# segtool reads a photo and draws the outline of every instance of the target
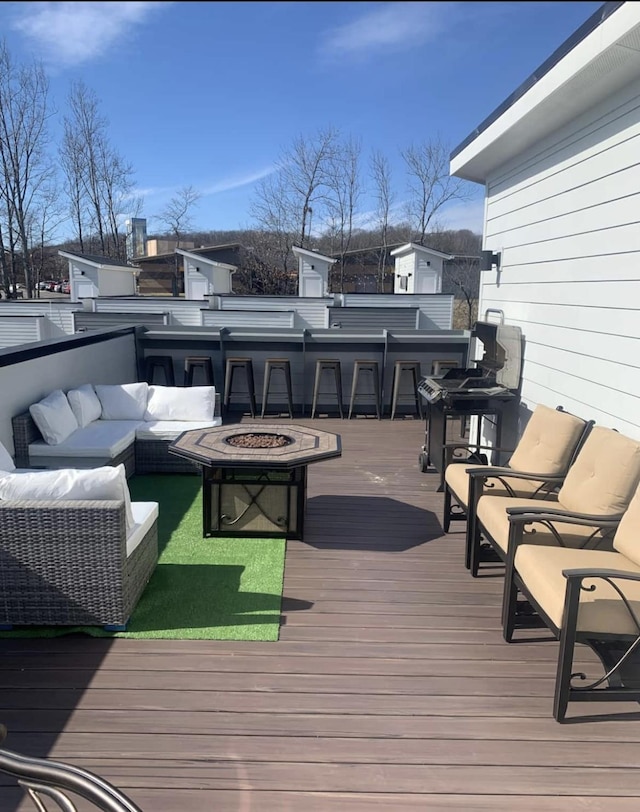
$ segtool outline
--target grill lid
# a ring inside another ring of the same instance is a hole
[[[495,374],[495,380],[497,384],[511,390],[517,389],[520,383],[522,346],[522,333],[519,327],[511,325],[497,324],[486,321],[477,321],[470,335],[481,342],[483,349],[483,357],[475,363],[487,372]]]

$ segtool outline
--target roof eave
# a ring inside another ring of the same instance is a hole
[[[600,26],[581,41],[465,147],[452,155],[450,162],[450,174],[463,179],[484,184],[492,173],[517,155],[640,76],[640,3],[625,3],[605,19]]]

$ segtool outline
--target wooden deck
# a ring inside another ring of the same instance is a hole
[[[320,419],[311,424],[342,435],[343,457],[310,466],[306,540],[288,543],[281,638],[277,643],[65,639],[0,641],[0,719],[9,729],[8,747],[27,754],[44,755],[91,769],[123,789],[146,812],[366,812],[373,810],[634,810],[640,809],[640,715],[637,705],[570,704],[568,723],[558,725],[551,716],[557,644],[546,635],[509,645],[502,640],[499,622],[502,580],[498,571],[473,580],[464,568],[462,526],[443,537],[440,522],[441,500],[436,475],[419,472],[418,454],[424,438],[424,423],[417,419]],[[0,811],[33,810],[9,778],[0,778]]]

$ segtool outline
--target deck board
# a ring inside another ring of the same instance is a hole
[[[640,806],[640,706],[634,703],[570,705],[568,724],[556,724],[551,715],[558,644],[542,629],[521,633],[516,644],[503,643],[500,624],[502,578],[499,566],[473,580],[463,566],[463,524],[454,522],[450,535],[442,535],[437,475],[420,473],[417,456],[425,436],[422,420],[321,419],[311,424],[342,435],[343,456],[309,466],[305,539],[287,543],[280,641],[272,642],[65,639],[0,641],[0,719],[10,731],[7,746],[28,754],[49,756],[91,769],[125,790],[146,812],[225,812],[254,809],[264,812],[363,812],[371,810],[569,810],[635,812]],[[32,810],[9,777],[0,778],[0,809],[4,812]],[[587,667],[595,661],[590,651],[581,648],[577,661]]]

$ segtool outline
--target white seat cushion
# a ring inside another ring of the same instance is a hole
[[[65,394],[62,390],[55,390],[46,397],[29,407],[29,411],[45,442],[52,445],[56,445],[66,440],[72,433],[78,429],[78,423]]]
[[[155,502],[132,502],[131,507],[133,518],[133,525],[128,532],[126,542],[126,552],[128,558],[138,546],[154,523],[158,519],[159,511],[159,505]]]
[[[9,453],[7,449],[0,442],[0,471],[9,472],[13,472],[16,468],[15,463],[12,457]]]
[[[151,385],[149,389],[148,403],[144,416],[144,421],[165,421],[169,420],[188,421],[204,421],[213,419],[215,408],[215,387],[211,386],[176,387]]]
[[[181,434],[186,431],[196,429],[210,428],[222,425],[222,417],[217,417],[212,420],[204,421],[148,421],[139,424],[135,435],[137,440],[174,440]]]
[[[96,420],[100,419],[102,411],[102,405],[91,384],[86,384],[74,389],[67,391],[67,399],[80,428],[86,427]]]
[[[146,409],[149,385],[145,382],[132,383],[115,385],[95,385],[94,388],[102,406],[101,420],[142,420]]]
[[[127,527],[133,527],[134,521],[129,490],[124,465],[106,466],[90,469],[66,469],[8,474],[0,479],[0,500],[43,500],[47,501],[60,500],[94,500],[123,501],[125,505]]]
[[[98,420],[84,428],[78,429],[65,441],[54,446],[39,441],[29,445],[29,455],[31,462],[35,462],[39,458],[56,456],[83,457],[101,457],[112,458],[123,452],[130,445],[134,442],[136,429],[140,425],[139,421]]]

